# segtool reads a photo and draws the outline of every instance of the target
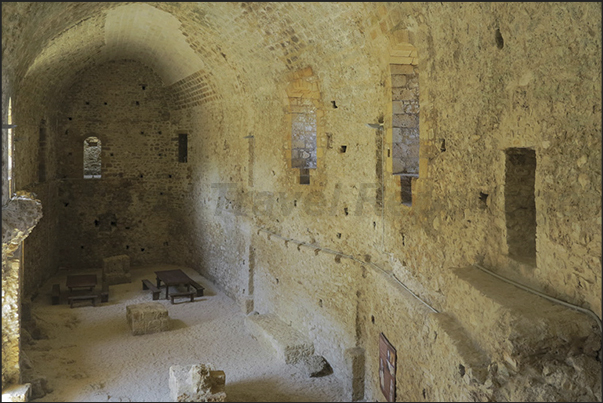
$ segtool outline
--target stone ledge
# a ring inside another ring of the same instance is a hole
[[[314,347],[312,342],[307,339],[304,335],[279,319],[277,315],[273,314],[253,314],[245,317],[246,326],[249,332],[260,341],[274,348],[276,351],[278,358],[284,361],[288,364],[294,364],[305,358],[314,355]]]

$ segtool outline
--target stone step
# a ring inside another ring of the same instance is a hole
[[[314,354],[314,347],[312,342],[301,333],[281,320],[276,314],[251,314],[246,317],[246,326],[250,334],[259,341],[273,348],[276,352],[278,358],[289,364],[294,364]]]

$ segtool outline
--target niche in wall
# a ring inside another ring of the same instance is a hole
[[[506,158],[505,191],[505,209],[508,252],[510,257],[534,265],[536,257],[536,219],[535,196],[535,182],[536,160],[535,151],[527,148],[510,148],[505,150]]]

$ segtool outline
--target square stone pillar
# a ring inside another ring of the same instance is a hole
[[[126,283],[131,283],[130,264],[130,258],[126,255],[118,255],[103,259],[102,281],[108,285],[112,285]]]

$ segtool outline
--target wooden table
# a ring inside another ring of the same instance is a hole
[[[166,286],[166,299],[170,298],[169,297],[169,287],[172,286],[187,285],[187,291],[190,291],[190,285],[193,280],[189,277],[180,269],[173,270],[155,271],[156,276],[157,286],[160,289],[162,280]]]
[[[97,283],[97,275],[93,274],[89,275],[67,275],[66,286],[69,288],[70,292],[75,288],[88,288],[90,291],[93,290]]]

